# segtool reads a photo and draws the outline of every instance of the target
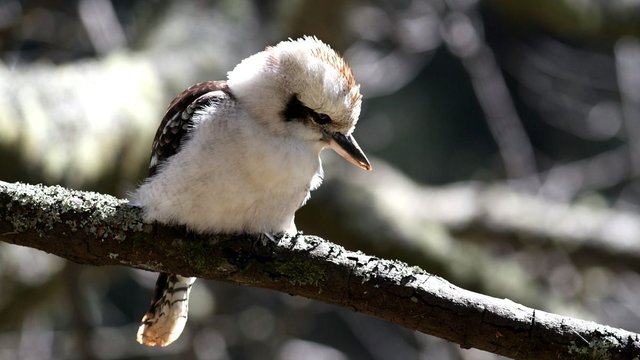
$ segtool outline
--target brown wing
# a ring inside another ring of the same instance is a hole
[[[217,91],[223,91],[230,95],[228,87],[225,81],[207,81],[190,86],[174,99],[169,106],[158,128],[153,142],[149,170],[149,176],[155,175],[160,164],[170,157],[177,153],[182,143],[193,124],[193,115],[195,111],[202,107],[207,105],[216,96],[211,93]]]
[[[160,164],[178,152],[193,124],[193,115],[198,109],[208,105],[211,101],[216,101],[217,91],[222,91],[232,97],[225,81],[209,81],[192,85],[175,98],[169,106],[157,130],[152,147],[152,151],[149,170],[149,176],[155,175]],[[150,308],[144,317],[138,335],[138,342],[148,345],[166,345],[176,339],[169,336],[181,334],[182,328],[176,328],[175,319],[162,312],[163,308],[167,305],[163,299],[168,298],[176,291],[175,285],[180,279],[175,275],[160,272],[157,282]],[[188,295],[184,295],[179,301],[186,301]],[[178,287],[179,291],[186,291]],[[186,317],[186,313],[180,316]],[[172,333],[175,329],[177,334]]]

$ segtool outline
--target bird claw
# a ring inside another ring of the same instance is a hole
[[[287,246],[291,249],[295,248],[299,239],[303,236],[303,232],[301,231],[297,231],[294,235],[290,236],[290,238],[291,240],[289,245]]]
[[[259,234],[258,238],[261,244],[264,246],[268,245],[269,242],[273,243],[277,245],[284,236],[285,234],[283,233],[271,234],[264,232],[266,233],[263,233]]]
[[[260,242],[263,246],[265,246],[267,245],[269,241],[274,242],[275,242],[274,236],[266,232],[264,233],[259,234],[258,238]]]

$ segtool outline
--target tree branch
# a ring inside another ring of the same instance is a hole
[[[75,191],[63,188],[0,183],[0,240],[6,242],[40,249],[82,264],[99,265],[122,265],[154,271],[164,271],[281,291],[342,306],[379,317],[397,324],[458,343],[463,347],[473,347],[520,359],[552,358],[557,359],[593,358],[628,359],[640,356],[640,339],[638,334],[606,326],[531,309],[505,299],[492,298],[456,287],[445,280],[400,262],[375,258],[358,252],[353,252],[314,236],[285,237],[275,242],[265,242],[249,235],[197,235],[186,232],[183,228],[143,224],[140,209],[128,205],[127,201],[96,193]]]

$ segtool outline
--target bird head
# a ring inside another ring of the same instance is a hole
[[[371,165],[352,135],[360,113],[362,96],[349,65],[331,47],[314,37],[304,37],[299,39],[284,41],[244,60],[228,74],[228,85],[238,102],[242,103],[249,114],[264,125],[273,134],[302,142],[318,152],[329,146],[345,159],[366,170],[371,170]]]

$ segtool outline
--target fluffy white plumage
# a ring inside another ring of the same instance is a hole
[[[333,119],[335,130],[350,136],[360,113],[360,94],[347,65],[333,50],[315,38],[307,37],[298,40],[283,42],[244,60],[229,73],[227,84],[233,96],[219,90],[211,103],[195,113],[190,137],[181,150],[160,166],[160,173],[149,179],[135,192],[132,201],[145,209],[145,216],[148,221],[186,225],[193,230],[201,232],[295,232],[294,213],[309,198],[309,192],[321,184],[322,168],[318,153],[328,144],[320,140],[318,129],[302,122],[284,121],[282,113],[291,95],[297,93],[301,102],[317,112],[327,114]]]
[[[186,145],[166,163],[160,166],[160,173],[143,184],[136,193],[134,202],[143,204],[146,220],[172,224],[183,224],[198,232],[252,233],[294,231],[293,216],[308,195],[310,188],[319,185],[322,170],[317,151],[297,140],[274,135],[256,121],[234,101],[220,91],[219,100],[194,114],[194,129]]]
[[[370,164],[351,135],[360,113],[361,96],[350,69],[341,57],[325,44],[312,36],[295,40],[284,41],[244,60],[229,73],[227,82],[203,83],[187,90],[172,103],[156,136],[151,164],[152,175],[132,194],[132,203],[143,206],[146,221],[185,225],[195,232],[250,233],[295,233],[294,214],[309,198],[310,191],[319,186],[322,180],[322,167],[319,154],[328,145],[357,166],[370,170]],[[167,345],[178,337],[186,321],[188,293],[193,279],[161,273],[157,285],[156,295],[138,333],[138,341],[147,345]]]

